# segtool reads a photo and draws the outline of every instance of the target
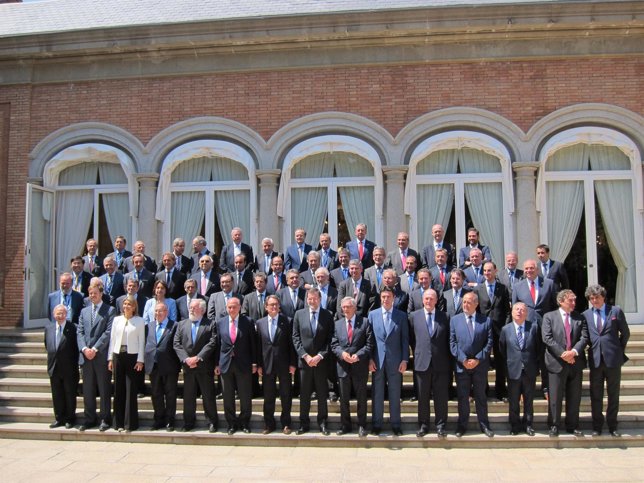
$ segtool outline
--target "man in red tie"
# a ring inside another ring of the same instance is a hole
[[[566,398],[566,408],[565,427],[566,431],[576,436],[583,436],[579,428],[579,410],[582,388],[583,370],[586,365],[585,350],[589,339],[586,321],[579,313],[575,312],[576,296],[571,290],[565,289],[557,294],[558,309],[544,315],[542,326],[542,338],[546,347],[545,362],[549,376],[549,408],[548,423],[551,437],[558,437],[561,419],[562,399]]]

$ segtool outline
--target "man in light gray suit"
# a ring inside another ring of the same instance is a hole
[[[234,282],[233,281],[232,274],[226,273],[221,275],[220,282],[222,291],[213,293],[208,300],[207,308],[207,316],[209,320],[216,321],[227,316],[226,304],[227,300],[233,297],[238,298],[242,304],[243,302],[243,297],[239,294],[233,291]]]
[[[379,435],[383,425],[385,386],[387,387],[390,406],[390,420],[394,436],[402,436],[401,419],[401,406],[400,402],[402,375],[406,371],[409,358],[409,330],[407,317],[405,313],[393,308],[394,296],[393,290],[387,287],[382,287],[380,295],[380,301],[381,307],[370,312],[368,318],[375,338],[375,342],[369,369],[373,373],[372,382],[372,411],[373,415],[372,428],[372,434]]]

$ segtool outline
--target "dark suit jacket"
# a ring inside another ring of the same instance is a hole
[[[307,284],[311,286],[317,286],[317,281],[313,273],[307,268],[308,269],[300,273],[300,286],[303,287]]]
[[[600,367],[602,359],[605,365],[610,368],[614,368],[619,367],[629,360],[625,353],[626,346],[630,336],[630,331],[624,313],[620,307],[606,304],[605,309],[606,314],[604,323],[599,333],[597,330],[595,319],[595,315],[592,308],[583,312],[588,331],[589,339],[588,357],[591,370]]]
[[[440,277],[440,271],[439,266],[435,265],[430,269],[430,273],[432,278],[431,286],[436,290],[439,295],[446,290],[448,290],[451,288],[450,275],[450,271],[452,270],[452,266],[449,265],[445,266],[445,271],[444,275],[445,283],[443,284]]]
[[[506,267],[498,271],[497,275],[497,279],[509,289],[511,294],[512,294],[514,287],[523,277],[523,270],[517,269],[514,272],[514,276],[512,280],[510,280],[510,276]]]
[[[414,312],[409,315],[410,332],[410,342],[414,355],[414,370],[419,371],[425,371],[431,368],[433,371],[444,372],[448,372],[451,368],[451,357],[449,341],[450,333],[449,320],[444,312],[435,310],[434,316],[433,332],[430,337],[428,326],[425,317],[425,310],[421,309]]]
[[[185,294],[184,284],[186,280],[185,274],[175,268],[172,272],[170,282],[168,285],[168,290],[166,294],[167,298],[177,299],[181,297]],[[155,275],[155,280],[160,280],[166,282],[166,276],[165,267]]]
[[[356,300],[357,304],[357,310],[356,314],[364,317],[368,316],[369,311],[373,309],[375,306],[377,296],[372,291],[372,287],[369,281],[363,277],[360,283],[359,292]],[[341,283],[338,289],[336,312],[336,317],[342,317],[341,300],[347,296],[353,297],[354,293],[353,294],[354,283],[353,279],[350,277]]]
[[[265,259],[265,255],[263,251],[255,256],[253,263],[253,267],[256,272],[263,272],[268,275],[272,274],[273,271],[271,267],[269,261],[269,266],[267,271],[264,263]],[[273,251],[270,256],[271,261],[274,257],[281,256],[277,251]],[[283,260],[283,255],[282,258]]]
[[[431,243],[423,248],[421,254],[422,260],[418,262],[424,267],[431,269],[436,265],[435,258],[435,252],[433,240]],[[443,240],[442,247],[447,250],[447,265],[451,266],[455,265],[456,261],[456,250],[453,245],[448,243]]]
[[[256,346],[256,335],[254,322],[245,316],[239,314],[237,324],[237,333],[234,344],[230,336],[230,320],[229,315],[218,320],[216,325],[218,334],[217,343],[218,365],[222,374],[226,374],[230,370],[231,364],[235,363],[238,368],[251,373],[253,363],[257,365]]]
[[[153,259],[147,255],[144,255],[144,268],[151,273],[156,273],[157,269],[157,262]],[[123,264],[124,273],[128,273],[134,271],[134,266],[132,256],[126,258]]]
[[[200,258],[204,255],[210,255],[210,256],[214,263],[213,266],[213,270],[217,272],[216,262],[214,253],[210,252],[207,248],[203,255],[199,253],[194,253],[190,258],[192,268],[190,275],[197,273],[200,269],[199,262]],[[189,275],[188,278],[191,278]]]
[[[240,281],[238,284],[237,277],[237,272],[232,272],[233,280],[233,291],[245,296],[246,295],[254,291],[254,287],[253,272],[247,267],[244,271]]]
[[[443,293],[443,297],[441,302],[443,302],[445,307],[441,310],[445,311],[450,319],[456,315],[462,313],[462,299],[463,295],[471,291],[470,288],[462,287],[460,292],[460,296],[457,308],[454,305],[454,288],[448,290]]]
[[[408,294],[401,290],[397,284],[394,290],[394,301],[393,305],[395,309],[407,313],[408,306],[409,302],[409,298]],[[381,305],[379,295],[374,297],[373,309],[379,308]]]
[[[181,255],[181,267],[179,271],[184,274],[188,278],[192,272],[193,264],[192,266],[193,261],[189,258],[184,255]],[[157,267],[156,272],[159,272],[165,270],[165,268],[162,262],[159,262]],[[176,264],[175,267],[176,270]]]
[[[149,327],[146,341],[145,352],[144,366],[146,374],[150,374],[155,367],[159,375],[175,375],[179,373],[181,365],[173,346],[178,323],[172,320],[168,320],[166,327],[158,343],[156,339],[156,322]]]
[[[103,258],[97,255],[94,256],[94,270],[89,270],[89,255],[87,254],[82,257],[84,261],[84,271],[88,272],[93,277],[100,277],[105,271],[103,265]]]
[[[56,347],[56,333],[58,329],[58,325],[55,321],[46,325],[44,331],[44,342],[47,354],[47,372],[51,378],[55,372],[64,375],[75,376],[77,381],[78,375],[79,350],[77,340],[77,326],[66,321],[62,334],[59,345]]]
[[[98,352],[95,358],[107,364],[108,351],[111,333],[112,323],[116,313],[114,307],[103,303],[97,312],[93,326],[91,321],[92,311],[92,306],[84,308],[81,312],[77,329],[77,343],[79,351],[86,347],[89,348],[96,348]],[[85,362],[81,353],[79,360],[81,365]]]
[[[567,363],[561,359],[561,355],[566,349],[566,338],[564,328],[564,322],[558,309],[547,313],[543,318],[542,325],[542,339],[545,346],[545,365],[549,372],[555,373],[559,373]],[[579,355],[575,359],[574,368],[580,371],[586,367],[585,350],[588,343],[588,330],[585,319],[575,311],[570,314],[571,339],[572,349],[575,349]]]
[[[558,292],[563,289],[569,288],[569,281],[566,269],[561,262],[550,260],[548,262],[549,266],[547,278],[553,281],[555,287],[555,291]],[[542,263],[540,261],[537,263],[539,276],[543,277],[542,267]]]
[[[469,244],[459,250],[459,262],[458,266],[464,268],[465,261],[469,261],[469,254],[471,249]],[[476,246],[481,250],[483,257],[482,263],[485,263],[487,261],[491,261],[491,255],[489,247],[479,244]]]
[[[294,244],[287,247],[285,254],[285,258],[284,271],[286,272],[290,269],[294,269],[302,272],[308,269],[307,254],[312,250],[312,246],[305,243],[304,247],[304,251],[301,264],[300,262],[298,250],[298,245]]]
[[[519,301],[525,303],[528,309],[528,314],[527,318],[534,321],[535,313],[542,317],[546,313],[557,309],[556,297],[556,293],[553,282],[551,280],[538,277],[539,285],[540,288],[536,303],[532,299],[528,279],[521,279],[514,287],[512,294],[512,305]]]
[[[338,291],[334,288],[327,284],[326,289],[327,300],[326,301],[326,306],[321,307],[331,312],[334,317],[337,311],[338,299]]]
[[[485,282],[473,288],[479,299],[477,311],[491,319],[494,331],[499,336],[502,327],[511,320],[510,299],[510,294],[506,286],[498,282],[495,283],[493,300],[490,300]]]
[[[216,357],[217,334],[215,323],[203,317],[200,322],[195,341],[192,341],[192,323],[189,319],[183,320],[178,324],[173,342],[173,346],[177,356],[181,362],[184,371],[192,371],[199,372],[214,373]],[[187,357],[198,356],[201,360],[195,369],[190,369],[184,362]]]
[[[147,269],[148,268],[143,268],[140,273],[139,282],[139,290],[138,292],[144,295],[148,298],[152,297],[153,293],[153,289],[155,278],[155,274]],[[135,279],[135,271],[130,271],[124,275],[124,288],[128,287],[127,286],[128,280]]]
[[[352,339],[349,343],[347,327],[347,319],[343,317],[335,321],[334,332],[331,343],[331,349],[336,359],[337,371],[338,377],[345,377],[351,374],[356,375],[361,374],[366,377],[369,371],[369,363],[375,342],[372,328],[367,319],[356,314],[354,322]],[[350,355],[356,354],[360,361],[352,364],[348,363],[342,359],[342,355],[345,351]]]
[[[276,294],[280,300],[280,313],[286,316],[291,321],[297,311],[305,307],[305,299],[306,293],[304,289],[298,287],[297,298],[297,305],[294,307],[291,297],[291,288],[287,286],[278,291]]]
[[[116,303],[117,299],[126,293],[124,286],[124,277],[122,273],[118,270],[113,273],[112,278],[111,288],[108,292],[108,285],[109,276],[107,273],[103,274],[100,278],[104,285],[104,293],[109,296],[109,304],[116,308]]]
[[[88,272],[83,270],[80,274],[80,292],[85,298],[89,295],[88,291],[90,283],[93,276]],[[74,278],[75,273],[71,272],[72,276],[72,287],[75,287]]]
[[[324,256],[322,248],[317,248],[321,258],[320,266],[327,268],[330,272],[334,269],[339,265],[337,258],[337,252],[330,247],[327,254],[327,262],[328,263],[324,264]]]
[[[137,301],[137,312],[139,316],[143,316],[144,309],[147,302],[149,298],[139,292],[138,292],[136,297]],[[122,315],[122,309],[123,303],[127,296],[127,294],[120,296],[116,301],[116,315]]]
[[[375,243],[369,240],[365,239],[364,244],[363,256],[361,260],[359,253],[357,240],[355,238],[345,244],[345,248],[349,251],[350,255],[350,259],[359,259],[362,263],[364,269],[368,268],[374,264],[373,257],[373,251],[376,247]]]
[[[217,272],[214,266],[211,270],[208,282],[207,290],[205,294],[202,294],[204,297],[208,298],[213,294],[221,291],[220,280],[220,276]],[[193,274],[189,277],[197,282],[197,292],[201,294],[201,275],[201,271],[199,270]]]
[[[263,303],[260,303],[260,300],[257,291],[253,291],[245,296],[244,297],[241,309],[241,313],[254,321],[256,321],[260,319],[266,315],[266,311]],[[264,295],[264,300],[268,295],[266,292]]]
[[[256,321],[258,367],[262,368],[264,374],[273,375],[271,374],[285,373],[289,371],[289,366],[297,367],[297,356],[293,345],[292,332],[292,324],[286,316],[279,314],[278,317],[277,326],[273,341],[270,340],[270,336],[268,324],[268,316],[262,318]]]
[[[267,278],[266,289],[267,294],[271,295],[276,294],[277,291],[287,286],[285,274],[281,273],[279,277],[279,282],[276,287],[275,280],[275,274],[271,273]]]
[[[223,247],[220,256],[219,265],[221,270],[229,272],[235,272],[234,258],[235,256],[234,251],[235,245],[232,243]],[[250,272],[254,270],[254,257],[252,248],[247,244],[242,242],[240,245],[240,251],[245,257],[247,268]]]
[[[526,320],[524,324],[524,346],[523,351],[519,346],[515,327],[512,321],[502,328],[499,340],[499,346],[501,354],[506,361],[507,373],[509,379],[517,380],[521,379],[522,371],[525,370],[526,375],[533,378],[537,376],[542,344],[540,331],[537,322],[533,322]]]
[[[117,264],[117,270],[122,272],[120,273],[125,273],[124,269],[125,265],[125,260],[133,255],[132,254],[129,250],[124,250],[122,254],[121,260],[121,264]],[[115,261],[117,260],[116,251],[106,254],[105,258],[112,257]]]
[[[71,292],[70,306],[72,311],[71,318],[72,323],[77,324],[79,319],[80,314],[83,307],[83,295],[80,293],[73,290]],[[53,311],[55,307],[61,303],[61,291],[59,290],[53,292],[48,295],[48,316],[49,320],[53,320]]]
[[[422,302],[423,293],[420,287],[419,286],[409,294],[409,299],[407,311],[409,315],[414,312],[423,308],[423,300]]]
[[[177,311],[179,320],[189,319],[189,309],[187,301],[187,295],[184,295],[176,300]],[[208,301],[208,299],[200,294],[196,293],[194,299],[202,299]]]
[[[456,360],[456,372],[460,373],[467,370],[463,367],[463,362],[467,359],[473,358],[480,360],[479,365],[473,370],[488,371],[490,363],[490,354],[493,346],[492,327],[492,323],[489,318],[477,313],[474,316],[474,333],[473,338],[470,336],[465,313],[460,313],[450,320],[450,347],[451,353]]]
[[[405,271],[405,267],[402,262],[400,251],[397,247],[396,250],[389,252],[385,260],[384,265],[387,268],[393,268],[399,276]],[[407,256],[412,256],[416,258],[417,263],[417,267],[421,265],[421,260],[418,252],[411,248],[407,248]]]
[[[226,295],[222,290],[211,295],[208,301],[207,316],[209,320],[218,321],[219,319],[228,315],[226,307]],[[243,303],[243,296],[233,291],[230,295],[238,299],[241,305]]]
[[[319,353],[324,359],[328,360],[329,356],[329,351],[334,329],[333,318],[330,312],[323,309],[318,309],[317,320],[317,329],[314,335],[312,331],[310,320],[310,311],[307,306],[294,314],[293,321],[293,342],[295,350],[297,354],[300,368],[309,366],[303,360],[304,355],[316,356]]]

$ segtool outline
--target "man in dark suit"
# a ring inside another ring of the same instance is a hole
[[[447,263],[448,251],[443,248],[436,249],[434,254],[435,260],[434,266],[429,269],[432,279],[432,286],[438,292],[440,300],[441,295],[445,290],[449,290],[451,287],[449,275],[453,267]]]
[[[55,420],[49,427],[54,428],[64,425],[67,429],[71,429],[75,423],[76,399],[79,381],[78,358],[79,351],[77,342],[76,325],[66,322],[67,314],[67,309],[64,305],[60,304],[53,309],[53,321],[45,326],[44,341],[47,354],[47,369],[50,380]]]
[[[522,302],[518,302],[512,306],[511,318],[512,322],[502,328],[499,341],[499,351],[506,364],[508,380],[509,417],[512,436],[524,431],[530,436],[534,436],[535,432],[533,428],[533,403],[536,378],[539,368],[539,363],[541,340],[541,335],[536,321],[525,320],[528,312],[526,306]],[[520,415],[521,401],[523,401],[524,411],[523,419]]]
[[[415,249],[409,248],[409,235],[405,232],[399,232],[397,236],[397,249],[389,252],[385,261],[385,267],[394,269],[397,275],[402,275],[406,268],[406,261],[408,256],[413,256],[417,262],[420,261],[420,257]]]
[[[452,356],[456,359],[456,374],[458,405],[457,437],[461,437],[466,433],[470,412],[470,391],[474,395],[477,417],[480,429],[487,437],[493,437],[494,433],[489,427],[488,411],[486,390],[487,384],[487,374],[490,363],[490,354],[493,342],[491,319],[475,312],[478,305],[478,298],[475,293],[469,292],[464,295],[462,300],[463,312],[450,320],[450,347]]]
[[[292,325],[287,317],[279,313],[280,301],[276,295],[270,295],[266,298],[265,305],[267,316],[257,320],[256,325],[258,340],[257,350],[258,358],[258,372],[261,377],[264,394],[263,412],[264,422],[264,429],[262,434],[268,434],[275,430],[276,424],[274,415],[277,392],[277,381],[279,381],[279,391],[281,406],[280,422],[285,435],[291,434],[292,377],[295,373],[297,360],[292,337]]]
[[[441,224],[435,224],[432,228],[432,233],[433,241],[422,249],[421,258],[422,256],[422,266],[429,269],[433,268],[436,264],[435,255],[436,250],[441,249],[446,250],[446,264],[451,267],[455,265],[456,251],[454,246],[444,240],[445,231]]]
[[[133,258],[134,255],[139,254],[143,255],[144,260],[143,263],[143,267],[152,274],[156,273],[157,269],[157,262],[149,256],[145,254],[145,244],[142,240],[137,240],[133,246],[133,255],[125,259],[123,266],[124,273],[128,273],[136,269]]]
[[[152,297],[152,293],[154,284],[155,274],[144,267],[145,259],[143,254],[135,253],[132,257],[132,263],[133,269],[124,275],[124,282],[127,287],[127,281],[133,279],[139,281],[139,292],[148,298]]]
[[[109,253],[106,258],[111,256],[115,260],[117,269],[122,273],[124,273],[124,265],[125,259],[132,256],[132,252],[126,249],[126,241],[125,236],[119,235],[115,237],[114,244],[114,252]]]
[[[514,287],[523,277],[523,270],[517,268],[518,258],[516,252],[511,251],[506,254],[505,259],[505,267],[497,273],[498,280],[510,290],[510,294],[512,294]]]
[[[287,286],[277,291],[276,295],[277,295],[280,301],[280,312],[290,320],[292,320],[296,312],[304,308],[305,304],[306,291],[299,286],[299,271],[292,269],[287,272],[286,276]]]
[[[327,403],[328,392],[327,379],[327,368],[330,352],[330,345],[334,328],[332,315],[324,309],[320,309],[321,296],[317,287],[307,290],[307,307],[297,311],[293,318],[293,344],[298,357],[300,376],[300,427],[297,432],[298,436],[310,431],[310,413],[311,396],[314,390],[317,394],[318,404],[317,422],[321,433],[326,436],[330,434],[327,425],[328,412]]]
[[[253,277],[255,290],[244,297],[241,309],[241,313],[254,321],[258,320],[265,316],[265,301],[267,296],[266,287],[266,275],[262,272],[256,272]]]
[[[383,273],[383,282],[381,288],[389,288],[394,295],[393,306],[398,310],[407,313],[409,299],[408,294],[402,291],[397,281],[397,275],[393,269],[386,269]],[[374,308],[378,308],[380,301],[380,297],[374,297]]]
[[[355,229],[355,234],[356,238],[346,243],[345,247],[349,252],[350,259],[356,259],[361,261],[363,268],[366,269],[374,264],[372,254],[376,244],[372,241],[366,239],[367,231],[367,226],[363,223],[359,223]]]
[[[184,388],[183,393],[184,405],[183,414],[184,424],[183,431],[190,431],[195,428],[196,416],[196,399],[198,390],[202,395],[202,400],[206,416],[209,422],[209,432],[213,433],[217,431],[218,423],[218,418],[215,395],[214,374],[216,355],[217,336],[215,323],[206,318],[206,301],[197,299],[192,299],[189,309],[190,313],[189,319],[183,320],[178,324],[173,343],[174,349],[182,365],[184,380]]]
[[[115,308],[102,302],[103,286],[98,284],[90,286],[89,293],[91,304],[81,311],[77,331],[77,344],[82,356],[81,361],[83,380],[84,422],[79,429],[83,431],[96,425],[97,421],[96,406],[96,391],[97,387],[100,398],[100,431],[105,431],[110,427],[111,421],[110,409],[111,405],[111,375],[108,369],[108,354],[112,323],[115,315]]]
[[[350,277],[341,283],[338,289],[338,298],[337,296],[338,305],[336,311],[336,317],[342,316],[341,307],[341,300],[347,296],[353,297],[356,301],[357,305],[357,314],[365,318],[374,305],[375,294],[372,291],[372,287],[369,281],[362,277],[362,267],[361,262],[357,259],[350,260],[349,269]]]
[[[462,299],[465,294],[471,291],[470,289],[464,286],[464,278],[463,270],[459,268],[455,268],[449,273],[451,289],[445,291],[443,294],[442,300],[439,300],[439,310],[445,311],[450,319],[462,312]]]
[[[254,270],[263,272],[267,275],[271,275],[273,272],[272,266],[274,257],[281,257],[279,253],[274,250],[274,241],[270,238],[264,238],[262,241],[262,252],[256,255],[254,261]]]
[[[181,365],[173,346],[178,322],[168,319],[168,308],[164,303],[158,302],[155,307],[155,324],[149,327],[145,349],[145,371],[149,376],[151,384],[151,397],[154,413],[154,421],[151,430],[157,430],[165,427],[168,432],[174,431],[176,414],[178,377]]]
[[[84,270],[89,273],[93,277],[100,277],[104,273],[103,266],[103,258],[98,255],[98,243],[95,239],[91,238],[86,241],[86,249],[87,253],[82,257],[84,262]]]
[[[337,261],[338,265],[334,269],[330,271],[330,281],[331,285],[338,289],[341,283],[349,277],[349,261],[350,263],[349,252],[344,248],[339,248],[337,257]]]
[[[371,285],[372,293],[376,296],[379,294],[382,283],[382,278],[385,268],[385,263],[386,253],[384,248],[379,246],[375,246],[372,252],[373,265],[363,270],[364,277]]]
[[[233,278],[233,290],[243,296],[244,296],[252,292],[254,287],[253,272],[247,265],[245,255],[241,254],[234,257],[234,271],[230,272]]]
[[[463,270],[467,286],[472,289],[478,285],[484,282],[483,268],[484,266],[483,255],[480,249],[476,248],[472,248],[469,253],[470,265]]]
[[[88,289],[92,275],[88,272],[84,270],[84,259],[80,256],[75,256],[70,261],[71,270],[70,273],[72,276],[72,289],[82,294],[83,298],[88,296]]]
[[[200,262],[203,256],[207,255],[211,256],[211,263],[214,264],[215,258],[213,258],[213,255],[207,247],[207,242],[203,236],[198,236],[193,239],[192,243],[194,254],[191,256],[192,270],[191,274],[194,274],[200,270]]]
[[[139,292],[139,282],[135,279],[132,278],[127,281],[126,289],[126,293],[118,298],[116,301],[116,315],[121,315],[122,313],[123,302],[128,296],[132,296],[137,302],[137,308],[139,316],[143,316],[144,307],[148,299],[149,298]]]
[[[550,259],[550,249],[548,245],[544,244],[537,245],[536,253],[540,263],[538,265],[539,271],[539,275],[545,278],[552,279],[556,292],[569,288],[569,281],[566,269],[561,262],[555,261]]]
[[[237,293],[233,289],[234,284],[233,281],[232,274],[226,273],[221,275],[220,281],[222,290],[212,294],[208,300],[207,318],[211,320],[216,321],[227,316],[227,311],[226,307],[227,301],[231,298],[236,298],[240,301],[240,305],[243,301],[243,296]]]
[[[503,356],[499,350],[499,339],[502,328],[511,320],[510,309],[510,296],[508,288],[496,280],[497,269],[494,262],[485,262],[483,270],[485,281],[474,288],[474,292],[477,294],[479,302],[478,307],[478,312],[489,318],[492,322],[493,334],[493,363],[495,370],[495,395],[497,399],[502,400],[507,398],[505,363]]]
[[[430,272],[427,268],[421,268],[417,274],[417,286],[409,294],[409,300],[407,312],[411,313],[421,309],[424,307],[423,298],[424,293],[432,287],[432,279]]]
[[[249,265],[248,270],[253,272],[254,268],[253,264],[254,258],[252,247],[242,242],[243,236],[243,232],[239,227],[235,227],[231,231],[232,242],[222,248],[219,264],[220,269],[225,271],[232,272],[236,271],[237,269],[235,261],[236,257],[241,254],[245,256],[245,260]]]
[[[198,263],[198,270],[192,274],[190,278],[196,281],[197,285],[197,291],[207,299],[213,294],[221,290],[220,281],[220,276],[216,267],[213,267],[213,260],[208,254],[201,257]]]
[[[372,328],[368,321],[359,315],[356,315],[357,307],[356,301],[351,297],[345,297],[341,302],[341,306],[344,316],[335,321],[335,327],[331,345],[331,349],[336,359],[336,370],[339,380],[341,423],[341,427],[337,434],[339,436],[352,431],[350,412],[350,401],[352,390],[356,393],[357,405],[358,431],[359,437],[367,437],[367,385],[369,373],[369,364],[374,343]]]
[[[173,242],[173,249],[172,253],[175,257],[175,269],[182,273],[188,278],[192,272],[193,266],[193,261],[189,258],[184,255],[185,247],[185,241],[181,238],[176,238]],[[161,264],[158,268],[159,271],[164,268]]]
[[[542,326],[542,338],[546,348],[545,357],[545,364],[549,374],[549,406],[548,423],[551,437],[558,437],[562,407],[562,401],[565,395],[566,401],[566,410],[565,425],[567,432],[579,436],[584,435],[579,429],[579,410],[582,388],[583,370],[586,366],[585,349],[588,343],[588,330],[586,322],[582,316],[574,311],[576,300],[575,293],[565,288],[557,294],[557,302],[560,308],[544,315]]]
[[[108,296],[108,304],[116,308],[116,303],[117,299],[126,293],[124,285],[124,281],[123,274],[117,270],[115,261],[113,257],[109,256],[103,260],[104,274],[99,277],[102,282],[104,287],[104,294]]]
[[[325,267],[330,273],[339,263],[337,259],[337,252],[331,248],[331,236],[327,233],[321,233],[319,239],[320,240],[318,252],[321,258],[320,265],[321,267]]]
[[[302,272],[308,269],[307,256],[312,249],[312,245],[305,243],[306,231],[300,227],[294,231],[295,243],[287,247],[285,254],[285,270],[295,269],[299,272]]]
[[[215,375],[221,375],[224,405],[224,414],[228,426],[227,431],[228,435],[233,435],[237,429],[241,429],[245,434],[250,434],[250,420],[252,412],[252,376],[257,370],[256,341],[255,323],[245,315],[240,315],[241,307],[239,299],[232,297],[226,302],[227,316],[217,320],[217,350],[218,358],[215,370]],[[236,415],[235,402],[235,392],[238,396],[240,401],[240,409],[239,416]]]
[[[283,259],[279,256],[275,256],[271,262],[271,266],[270,275],[267,276],[266,290],[268,294],[273,295],[283,288],[287,286],[286,276],[284,272],[284,264]]]
[[[317,282],[315,276],[316,271],[320,266],[321,261],[320,254],[316,251],[313,250],[308,253],[307,258],[307,270],[300,272],[300,286],[306,290],[317,286]]]
[[[65,272],[59,276],[59,284],[60,290],[53,292],[48,295],[48,317],[51,321],[53,318],[53,310],[57,305],[62,304],[67,308],[66,316],[68,321],[77,325],[83,305],[83,295],[80,293],[72,290],[72,274]]]
[[[184,320],[189,318],[189,310],[190,302],[194,299],[200,299],[204,300],[208,302],[206,298],[202,295],[197,292],[197,281],[193,279],[189,279],[184,282],[184,288],[186,295],[181,297],[176,300],[177,311],[178,315],[178,320]]]
[[[433,395],[435,420],[438,436],[444,439],[447,435],[446,428],[448,412],[448,391],[450,379],[451,356],[449,342],[450,330],[447,315],[437,309],[438,293],[429,287],[423,294],[423,309],[415,311],[409,315],[410,331],[410,343],[414,356],[414,374],[418,391],[418,419],[419,429],[417,433],[417,437],[423,437],[429,432],[430,410],[430,395]]]
[[[176,300],[186,294],[185,293],[184,284],[186,280],[186,275],[176,268],[176,256],[171,252],[167,252],[162,255],[162,267],[155,276],[155,280],[160,280],[165,282],[168,287],[166,297],[171,298]]]
[[[593,427],[593,436],[601,435],[605,419],[608,425],[609,434],[614,437],[620,436],[617,430],[621,376],[621,367],[628,359],[625,354],[626,347],[631,333],[621,307],[606,304],[606,289],[599,285],[590,285],[585,292],[585,296],[590,303],[592,307],[583,313],[588,330],[589,340],[588,356],[590,371],[590,392]],[[604,391],[605,382],[608,399],[605,418],[602,411]]]
[[[470,251],[474,248],[478,248],[482,254],[482,263],[491,260],[491,255],[489,247],[480,244],[479,239],[479,232],[475,227],[470,227],[467,233],[468,243],[469,244],[459,250],[459,267],[465,269],[471,265],[470,256]]]
[[[372,380],[372,434],[379,435],[383,427],[385,391],[386,386],[390,407],[390,422],[394,436],[402,436],[401,419],[401,407],[400,400],[401,396],[402,376],[406,370],[409,359],[409,326],[406,313],[394,308],[394,293],[390,287],[383,286],[380,293],[380,307],[369,312],[368,320],[373,332],[375,341],[368,370],[373,373]]]

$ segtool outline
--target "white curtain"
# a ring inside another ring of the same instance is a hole
[[[215,196],[215,203],[216,215],[223,241],[228,241],[233,227],[240,227],[245,234],[250,234],[250,192],[247,190],[230,190],[226,191],[216,191]],[[248,173],[245,167],[241,164],[230,159],[219,157],[211,158],[212,178],[215,183],[219,181],[248,180]]]
[[[489,247],[492,259],[495,263],[500,264],[504,259],[504,239],[503,206],[502,183],[466,183],[465,188],[465,195],[469,210],[476,228],[480,231],[481,243]],[[499,159],[479,150],[465,148],[460,151],[460,164],[462,173],[478,173],[501,172],[501,167]]]
[[[57,276],[66,271],[70,270],[70,258],[81,254],[88,232],[92,217],[94,207],[92,190],[75,190],[73,191],[58,191],[57,196],[56,227],[56,258],[55,256]],[[61,185],[96,185],[98,168],[95,163],[82,163],[69,168],[61,172],[59,180]]]
[[[199,235],[203,235],[202,231],[205,215],[205,193],[201,191],[174,191],[171,196],[171,239],[179,237],[189,241]],[[187,160],[181,163],[172,171],[171,182],[209,182],[211,178],[211,163],[208,157],[201,157]]]
[[[373,230],[375,227],[375,205],[374,190],[373,186],[362,186],[358,187],[339,187],[339,193],[344,212],[346,223],[348,227],[354,227],[360,223],[364,223]],[[369,162],[351,153],[337,153],[335,160],[335,168],[337,177],[360,177],[373,176],[373,168]]]
[[[127,240],[131,240],[131,222],[129,206],[129,197],[127,193],[110,193],[102,195],[102,201],[109,233],[110,240],[113,240],[119,235],[125,236]],[[100,180],[101,184],[127,184],[127,178],[120,164],[104,163],[99,163],[98,166]]]
[[[547,208],[547,218],[548,240],[550,248],[551,258],[564,262],[574,244],[584,207],[584,187],[582,181],[551,181],[546,184]],[[578,144],[557,151],[547,160],[546,171],[584,171],[588,169],[588,144]]]
[[[595,191],[610,251],[618,270],[615,302],[626,312],[637,312],[636,277],[636,263],[634,237],[633,213],[632,184],[630,180],[595,181]],[[630,169],[630,161],[621,151],[614,147],[595,145],[589,145],[590,166],[594,170],[623,169]]]
[[[432,238],[431,227],[439,222],[447,230],[454,202],[454,184],[430,184],[428,185],[417,185],[416,191],[417,203],[417,226],[419,249],[431,242]],[[459,151],[455,149],[434,151],[430,156],[418,163],[416,170],[416,175],[447,174],[453,174],[457,173]]]

